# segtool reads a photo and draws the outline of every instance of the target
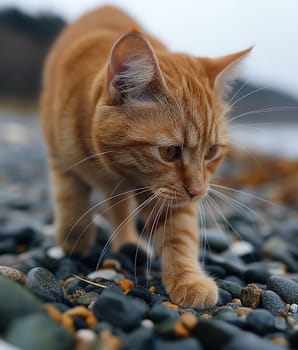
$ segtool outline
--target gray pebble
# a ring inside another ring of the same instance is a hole
[[[297,313],[298,311],[298,305],[294,303],[290,306],[290,312],[293,313]]]
[[[272,313],[272,315],[277,315],[277,314],[286,310],[286,305],[284,301],[280,298],[280,296],[273,291],[269,290],[266,290],[262,295],[262,303],[263,307]]]
[[[64,300],[64,294],[63,290],[61,286],[53,274],[48,270],[42,267],[35,267],[30,270],[27,275],[28,281],[28,286],[33,293],[44,301],[49,302],[60,302]]]
[[[170,340],[166,340],[159,338],[154,342],[154,350],[179,350],[183,349],[188,350],[201,350],[203,349],[200,344],[198,340],[192,337],[189,337],[184,339],[172,341]]]
[[[267,283],[267,288],[276,292],[286,303],[293,304],[298,304],[298,283],[295,282],[289,279],[279,276],[272,276],[268,278]]]

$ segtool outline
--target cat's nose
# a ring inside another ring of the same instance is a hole
[[[203,192],[201,189],[197,188],[186,188],[186,190],[190,198],[191,199],[195,199],[201,196]]]

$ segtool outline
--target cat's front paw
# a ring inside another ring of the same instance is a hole
[[[218,289],[215,283],[212,278],[207,277],[203,275],[193,277],[185,278],[181,281],[177,281],[177,282],[170,290],[170,297],[173,302],[185,308],[189,307],[198,308],[206,308],[215,305],[218,299]]]

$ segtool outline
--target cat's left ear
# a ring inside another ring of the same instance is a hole
[[[248,48],[248,49],[225,56],[213,59],[207,59],[204,61],[207,72],[212,88],[213,88],[219,91],[225,91],[225,88],[229,86],[229,82],[237,78],[239,72],[239,68],[240,64],[245,57],[250,53],[253,47]]]
[[[137,32],[129,32],[121,37],[114,45],[111,52],[107,78],[107,86],[113,103],[122,103],[128,100],[136,99],[145,100],[151,99],[165,88],[165,83],[160,70],[157,58],[154,51],[149,42],[145,39],[143,35]]]

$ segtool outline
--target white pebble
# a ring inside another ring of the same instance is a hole
[[[291,304],[290,308],[290,312],[293,313],[297,313],[298,311],[298,305],[294,303],[295,304]]]
[[[252,253],[254,249],[252,245],[248,242],[244,241],[237,241],[232,244],[230,249],[232,253],[236,255],[237,256],[241,256]]]
[[[62,248],[58,246],[54,246],[50,248],[47,251],[47,255],[52,258],[58,260],[64,257],[65,255],[65,254]]]
[[[88,329],[81,329],[76,332],[76,336],[79,340],[90,343],[96,340],[96,334],[92,331]]]
[[[146,328],[148,329],[152,329],[154,327],[154,323],[149,319],[144,319],[143,321],[142,319],[141,325]]]
[[[117,274],[117,273],[118,272],[113,269],[101,269],[103,270],[98,270],[90,273],[90,274],[87,275],[87,279],[93,279],[100,278],[108,280],[112,280]]]

